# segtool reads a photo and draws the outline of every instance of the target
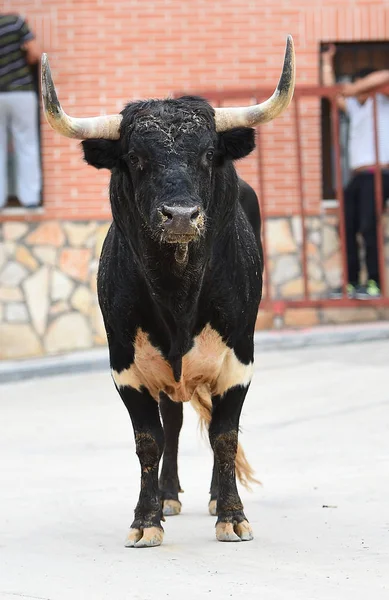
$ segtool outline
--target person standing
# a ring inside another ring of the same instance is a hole
[[[21,204],[26,207],[34,207],[40,203],[41,177],[38,126],[38,99],[35,91],[32,72],[30,66],[39,62],[41,54],[35,39],[26,22],[20,15],[12,14],[0,14],[0,208],[5,206],[7,199],[7,129],[11,131],[16,163],[16,194]]]
[[[354,74],[353,83],[344,84],[341,89],[341,93],[337,98],[337,103],[340,109],[347,114],[349,121],[348,153],[351,178],[344,192],[344,198],[348,275],[347,289],[349,297],[363,299],[379,297],[381,293],[380,286],[377,240],[375,186],[376,155],[374,129],[374,101],[371,92],[376,88],[389,83],[389,71],[376,71],[372,69],[364,69]],[[383,204],[389,196],[389,98],[381,93],[377,93],[377,114],[379,161],[382,174]],[[322,55],[322,77],[324,85],[330,86],[335,84],[333,61],[336,51],[335,45],[331,45]],[[360,278],[361,269],[357,239],[357,233],[361,234],[364,242],[368,280],[366,285],[361,285]],[[341,297],[341,289],[332,292],[332,297]]]

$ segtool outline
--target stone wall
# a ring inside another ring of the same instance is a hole
[[[268,266],[270,270],[271,296],[275,299],[286,299],[295,300],[302,299],[304,294],[301,254],[302,250],[302,225],[300,217],[292,217],[272,218],[267,221],[266,231],[267,249],[269,260]],[[306,248],[308,268],[308,288],[310,299],[328,298],[331,290],[341,285],[342,281],[342,274],[338,217],[333,214],[324,214],[320,216],[306,218]],[[386,276],[389,282],[389,219],[385,217],[385,228]],[[362,270],[362,282],[366,282],[366,272]],[[363,245],[361,244],[361,261],[363,265]]]
[[[271,295],[273,299],[290,299],[295,300],[302,299],[304,294],[304,288],[301,257],[302,243],[302,226],[300,217],[268,219],[266,231],[269,260],[268,268],[270,269]],[[341,284],[341,267],[336,217],[332,216],[315,217],[306,218],[306,247],[308,266],[308,290],[311,298],[315,299],[328,296],[330,289]]]
[[[98,346],[107,343],[96,294],[96,278],[99,254],[110,222],[48,221],[38,223],[8,222],[0,224],[0,359],[7,359],[55,354]],[[301,247],[302,239],[301,222],[298,217],[268,219],[267,225],[267,243],[271,276],[271,296],[275,299],[297,300],[303,298],[303,281],[301,263]],[[341,266],[337,219],[335,215],[309,217],[306,222],[309,289],[311,298],[327,298],[331,289],[341,284]],[[287,326],[307,326],[315,324],[373,320],[389,317],[388,310],[364,306],[362,301],[360,308],[338,309],[335,300],[333,307],[325,310],[288,308],[282,323]],[[258,328],[271,328],[274,324],[272,313],[260,310],[257,324]],[[389,227],[386,221],[386,241],[387,279],[389,282]]]
[[[271,298],[278,300],[301,300],[304,296],[304,289],[301,257],[302,243],[302,230],[300,217],[294,216],[268,219],[266,228],[267,250],[269,258],[270,282]],[[306,218],[306,227],[308,275],[308,291],[310,299],[328,299],[331,290],[342,284],[342,272],[338,218],[336,214],[325,214]],[[278,324],[288,326],[309,326],[319,324],[328,324],[369,321],[389,318],[388,308],[377,308],[364,305],[362,300],[357,308],[338,308],[334,299],[333,307],[324,309],[308,308],[288,308]],[[261,329],[274,327],[274,316],[271,311],[260,309],[256,326]],[[389,285],[389,220],[386,215],[385,225],[386,280]],[[364,260],[363,246],[361,243],[360,251],[362,265]],[[366,281],[366,271],[362,269],[362,283]]]
[[[106,344],[106,339],[96,295],[96,278],[98,262],[102,244],[109,226],[107,222],[90,221],[86,222],[67,222],[49,221],[36,224],[16,222],[7,222],[0,225],[0,358],[14,358],[54,354]]]

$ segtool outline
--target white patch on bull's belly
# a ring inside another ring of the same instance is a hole
[[[246,386],[250,383],[253,373],[253,363],[246,365],[239,361],[233,350],[226,345],[218,332],[208,324],[195,339],[193,348],[182,358],[182,374],[179,382],[175,381],[171,366],[163,357],[161,352],[150,343],[147,333],[138,328],[134,344],[135,350],[134,362],[130,367],[119,372],[112,370],[113,379],[118,387],[130,386],[138,391],[143,385],[157,401],[159,397],[159,392],[163,391],[175,401],[189,401],[198,386],[205,384],[212,395],[222,395],[229,389],[238,385]]]

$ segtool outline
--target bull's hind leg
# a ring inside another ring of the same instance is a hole
[[[162,513],[161,501],[158,483],[158,472],[160,459],[163,451],[164,441],[164,435],[159,415],[158,404],[144,388],[138,391],[128,386],[119,388],[120,395],[130,415],[134,430],[136,449],[141,468],[141,487],[138,502],[134,512],[134,520],[131,526],[125,545],[138,548],[156,546],[161,545],[163,538],[163,529],[161,525]]]
[[[211,516],[217,516],[217,507],[218,485],[218,470],[217,465],[215,459],[214,460],[212,474],[211,484],[210,489],[210,499],[208,507]]]
[[[252,529],[247,520],[243,511],[243,506],[237,490],[235,470],[235,461],[238,443],[238,431],[240,414],[247,391],[248,386],[237,386],[229,389],[223,396],[216,396],[212,398],[213,407],[212,418],[209,430],[209,435],[214,454],[218,477],[217,510],[216,536],[219,541],[248,541],[253,539]]]
[[[165,443],[161,473],[159,480],[159,484],[163,506],[163,514],[166,516],[178,515],[181,511],[181,503],[178,496],[179,492],[182,492],[179,481],[177,460],[178,456],[178,452],[179,436],[183,421],[183,404],[172,402],[168,396],[161,392],[160,399],[160,408],[165,436]]]

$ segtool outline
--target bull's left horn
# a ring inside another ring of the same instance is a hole
[[[267,100],[257,105],[245,107],[215,108],[215,124],[217,133],[237,127],[253,127],[259,124],[269,122],[278,116],[288,107],[293,95],[295,80],[295,61],[294,46],[292,36],[288,35],[287,41],[283,69],[277,88],[271,97]]]
[[[45,116],[49,124],[54,130],[67,137],[79,139],[99,138],[110,139],[119,139],[119,131],[122,118],[121,114],[101,116],[86,118],[74,118],[67,115],[63,110],[58,100],[49,65],[47,54],[43,54],[41,66],[42,88],[42,96]]]

